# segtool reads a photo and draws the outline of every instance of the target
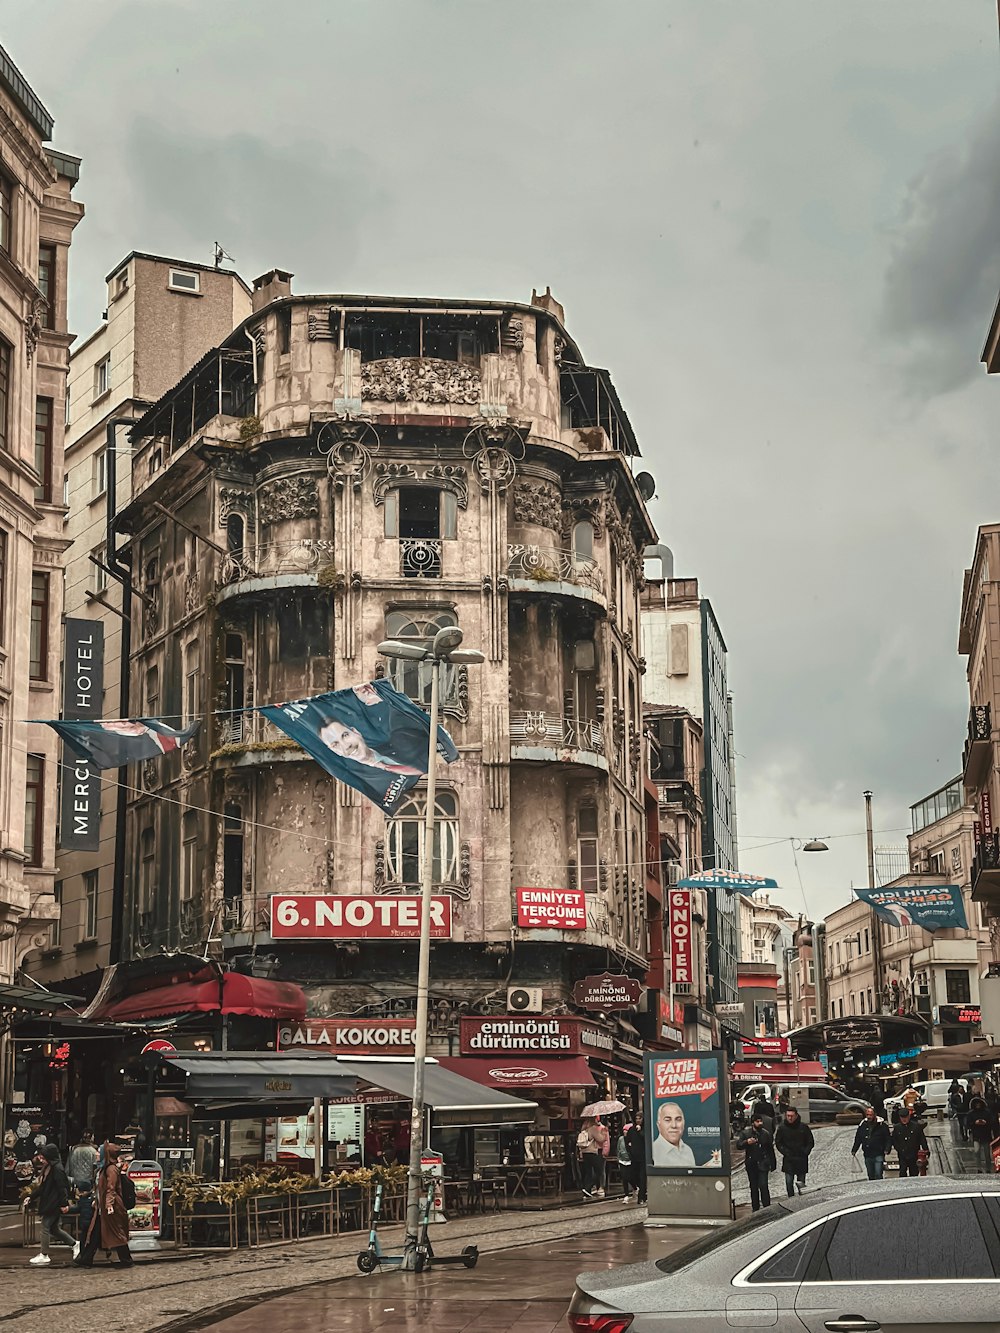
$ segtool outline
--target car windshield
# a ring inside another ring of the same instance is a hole
[[[668,1274],[678,1271],[724,1245],[741,1238],[754,1231],[787,1219],[788,1215],[796,1211],[794,1204],[800,1204],[799,1199],[789,1203],[777,1202],[771,1208],[754,1213],[738,1222],[714,1231],[665,1257],[655,1262],[661,1272]]]

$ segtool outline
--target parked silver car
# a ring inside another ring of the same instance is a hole
[[[681,1333],[700,1333],[729,1328],[771,1328],[777,1333],[906,1333],[932,1329],[997,1330],[1000,1316],[1000,1179],[932,1177],[895,1181],[852,1183],[779,1203],[710,1234],[662,1260],[579,1275],[567,1320],[574,1333]]]

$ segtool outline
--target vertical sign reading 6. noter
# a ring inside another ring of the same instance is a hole
[[[65,642],[62,716],[66,720],[101,719],[103,708],[104,626],[99,622],[69,617],[65,623]],[[84,761],[64,748],[60,773],[61,793],[60,845],[62,849],[95,850],[99,847],[101,793],[100,774]]]
[[[693,982],[692,918],[691,895],[690,890],[680,889],[671,889],[668,896],[671,975],[673,984],[689,984]]]

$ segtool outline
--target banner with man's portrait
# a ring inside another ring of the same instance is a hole
[[[646,1138],[647,1168],[652,1175],[728,1175],[730,1170],[728,1095],[728,1073],[725,1052],[675,1052],[666,1053],[647,1052],[645,1059]]]

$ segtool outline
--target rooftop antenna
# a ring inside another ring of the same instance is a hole
[[[214,241],[214,266],[217,272],[223,261],[227,260],[231,263],[235,264],[234,258],[225,251],[218,241]]]

